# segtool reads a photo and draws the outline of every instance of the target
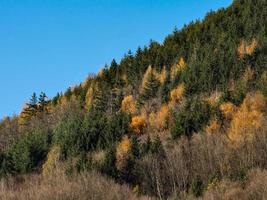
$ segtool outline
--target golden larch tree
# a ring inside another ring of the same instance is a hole
[[[258,44],[255,38],[250,42],[250,43],[246,41],[242,40],[239,45],[237,50],[238,52],[239,58],[243,58],[246,55],[252,55],[252,54],[255,50]]]
[[[236,107],[233,103],[229,102],[224,102],[226,103],[222,103],[219,108],[220,108],[220,110],[223,114],[225,118],[229,120],[232,119],[232,118],[235,113],[237,108]]]
[[[174,106],[175,105],[180,103],[184,96],[185,91],[185,87],[184,83],[180,83],[182,84],[179,84],[176,88],[171,91],[170,96],[170,104]]]
[[[179,61],[174,65],[171,67],[171,73],[170,71],[171,75],[170,73],[171,77],[171,80],[174,80],[178,74],[178,73],[182,71],[186,68],[186,64],[184,59],[181,57]]]
[[[146,118],[143,116],[134,116],[132,119],[130,126],[130,127],[136,135],[141,136],[139,135],[143,134],[144,130],[146,126]]]
[[[158,112],[154,113],[154,112],[149,115],[149,123],[152,128],[157,130],[160,131],[161,131],[167,128],[168,126],[169,109],[167,105],[163,105]]]
[[[55,171],[58,166],[60,161],[59,162],[60,156],[60,147],[58,146],[53,146],[49,152],[47,156],[47,160],[46,161],[43,165],[42,167],[43,173],[44,175],[48,175],[54,172],[55,172]]]
[[[219,131],[220,127],[220,122],[219,124],[218,119],[215,118],[211,120],[205,129],[205,131],[207,134],[211,134],[210,135],[215,133]]]
[[[245,140],[249,140],[253,139],[256,132],[262,127],[263,123],[264,116],[264,112],[266,108],[266,100],[264,96],[258,92],[255,93],[247,95],[237,112],[234,115],[231,124],[228,136],[230,140],[234,142],[239,143]]]
[[[93,87],[91,87],[87,90],[85,102],[87,110],[88,109],[92,106],[93,102],[93,93],[94,95]]]
[[[124,136],[122,140],[118,145],[116,151],[116,166],[118,170],[122,170],[126,166],[128,161],[131,157],[132,156],[131,154],[132,144],[128,136]]]
[[[130,114],[135,114],[137,112],[136,103],[136,102],[133,96],[131,95],[124,97],[123,101],[122,99],[121,110]]]

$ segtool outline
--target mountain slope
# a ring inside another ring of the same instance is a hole
[[[1,149],[0,160],[2,177],[11,174],[18,178],[20,174],[38,172],[46,176],[59,170],[71,175],[88,171],[96,171],[113,179],[119,183],[127,183],[137,195],[143,194],[161,199],[170,198],[187,198],[203,196],[207,199],[218,198],[234,198],[241,194],[246,198],[263,199],[267,197],[264,180],[257,177],[265,176],[267,165],[267,128],[265,124],[267,117],[267,32],[266,28],[267,10],[267,0],[235,0],[229,8],[209,13],[203,21],[192,22],[181,30],[176,30],[166,38],[162,45],[152,40],[148,47],[140,48],[134,54],[130,52],[118,63],[114,60],[97,74],[91,76],[81,84],[72,88],[50,100],[42,93],[39,98],[34,94],[19,116],[3,119],[0,125]],[[231,192],[230,185],[238,191]],[[255,182],[255,189],[251,186]]]

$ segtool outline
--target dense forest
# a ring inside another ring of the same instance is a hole
[[[96,75],[91,75],[82,83],[67,90],[50,99],[43,92],[39,95],[34,93],[19,115],[2,119],[0,123],[0,174],[1,180],[0,199],[159,199],[267,199],[267,41],[267,0],[234,0],[231,6],[207,14],[203,21],[195,21],[168,35],[162,44],[151,40],[148,46],[138,48],[136,52],[129,51],[120,62],[114,60]]]

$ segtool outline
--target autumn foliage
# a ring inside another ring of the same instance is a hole
[[[143,77],[142,83],[141,86],[141,92],[144,89],[151,76],[155,77],[155,78],[160,84],[164,84],[164,83],[166,80],[167,76],[167,72],[166,67],[162,67],[164,68],[159,72],[154,68],[151,67],[153,66],[149,66],[146,71]]]
[[[146,71],[143,77],[142,83],[141,86],[141,92],[143,90],[150,76],[154,76],[155,74],[155,69],[152,68],[152,66],[149,66]]]
[[[209,134],[213,134],[219,131],[220,127],[220,123],[219,125],[218,119],[214,118],[216,119],[212,119],[209,123],[207,127],[205,128],[205,132]]]
[[[242,40],[239,45],[238,50],[238,54],[240,58],[242,58],[246,55],[251,55],[253,53],[257,46],[257,42],[254,38],[250,43],[246,41]]]
[[[46,161],[43,165],[42,167],[43,173],[44,175],[48,175],[52,173],[57,169],[55,168],[59,165],[60,153],[60,148],[59,146],[55,146],[53,147],[52,147],[47,156],[47,160]]]
[[[233,116],[233,120],[232,120],[230,129],[228,134],[231,141],[237,142],[241,142],[244,140],[251,140],[254,136],[255,131],[259,130],[262,127],[263,123],[264,115],[264,111],[266,104],[266,100],[263,95],[257,92],[257,93],[248,94],[244,100],[242,104],[235,114]]]
[[[170,74],[171,72],[171,80],[174,80],[179,72],[181,72],[186,68],[186,64],[183,58],[180,58],[180,59],[176,64],[172,66],[171,70]]]
[[[182,82],[182,84],[179,84],[176,88],[171,91],[170,96],[170,103],[173,105],[179,104],[180,103],[184,96],[185,90],[185,86]]]
[[[166,67],[163,67],[162,71],[160,72],[155,72],[157,71],[154,72],[156,76],[156,77],[161,84],[164,84],[167,78],[167,72]]]
[[[137,112],[136,103],[134,97],[131,95],[124,97],[123,102],[122,100],[121,110],[128,113],[133,114],[135,114]]]
[[[85,105],[86,103],[86,108],[90,108],[92,106],[93,102],[93,89],[94,88],[90,87],[87,92],[86,94],[86,98]]]
[[[232,119],[233,116],[236,111],[236,107],[233,103],[229,102],[226,102],[220,105],[220,110],[223,114],[226,119]]]
[[[132,118],[132,123],[131,121],[130,127],[136,135],[140,135],[143,134],[145,128],[147,123],[146,120],[147,119],[143,116],[136,116]]]
[[[161,131],[167,128],[168,127],[168,123],[169,109],[167,105],[163,105],[158,112],[154,113],[154,112],[149,115],[149,123],[152,128],[157,130],[160,131]]]
[[[128,136],[124,136],[122,140],[118,145],[116,151],[116,165],[117,169],[121,170],[127,165],[127,161],[129,160],[131,156],[131,152],[132,146],[130,139],[129,140]]]

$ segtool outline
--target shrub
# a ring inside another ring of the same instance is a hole
[[[212,134],[217,132],[218,130],[219,132],[220,126],[220,125],[217,119],[212,119],[208,125],[205,129],[205,132],[209,134]]]
[[[102,165],[99,166],[101,172],[110,176],[117,179],[118,173],[116,166],[116,148],[117,147],[113,146],[106,150],[104,161]]]
[[[132,192],[130,187],[126,185],[121,185],[95,172],[90,172],[74,173],[72,177],[67,176],[64,172],[60,172],[49,176],[44,176],[36,174],[29,175],[24,177],[25,181],[21,184],[16,181],[15,178],[11,178],[2,182],[1,181],[0,199],[11,200],[17,199],[24,200],[34,199],[43,200],[50,200],[54,199],[63,200],[71,199],[94,200],[96,199],[101,200],[105,199],[128,200],[135,200],[140,199],[147,200],[152,199],[147,197],[138,197]]]
[[[132,146],[131,141],[126,135],[122,140],[117,147],[116,154],[116,163],[117,169],[121,170],[126,167],[127,164],[132,155],[131,156],[131,152]]]
[[[196,197],[200,197],[202,195],[203,191],[203,183],[201,179],[199,178],[201,177],[195,177],[197,178],[193,179],[191,186],[191,190],[192,194]]]
[[[223,114],[226,119],[232,119],[233,116],[236,111],[236,107],[233,103],[229,102],[227,102],[222,104],[221,104],[219,108],[220,108],[220,110]]]

